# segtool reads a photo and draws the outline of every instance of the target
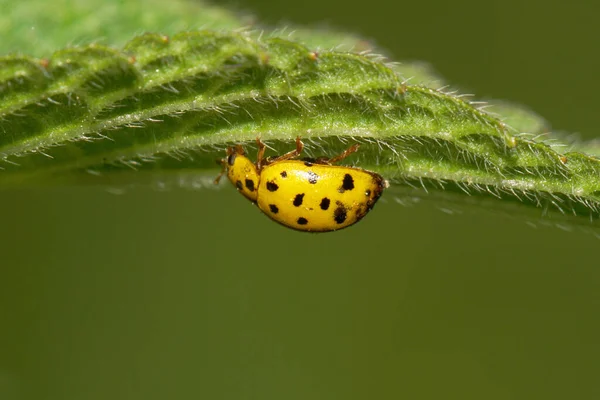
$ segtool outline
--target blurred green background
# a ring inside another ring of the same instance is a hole
[[[531,225],[498,213],[463,212],[425,198],[410,207],[398,203],[393,193],[383,198],[372,213],[356,227],[330,234],[302,234],[274,224],[226,185],[223,190],[157,190],[141,187],[116,195],[103,188],[79,187],[1,192],[0,207],[3,211],[0,235],[0,399],[389,399],[600,399],[600,320],[600,269],[598,259],[599,240],[593,233]],[[483,98],[505,99],[524,104],[547,119],[554,130],[578,133],[584,138],[596,137],[600,60],[597,49],[600,30],[596,4],[575,1],[558,5],[538,0],[431,2],[308,0],[299,3],[243,0],[231,6],[270,25],[283,23],[330,27],[357,33],[378,44],[393,60],[412,59],[428,61],[455,87]]]

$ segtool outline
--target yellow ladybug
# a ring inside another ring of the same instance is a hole
[[[258,153],[256,164],[247,158],[241,145],[227,149],[227,157],[221,160],[223,171],[214,182],[218,183],[224,173],[241,194],[257,205],[264,213],[277,222],[293,229],[312,232],[322,232],[333,231],[347,227],[357,222],[370,211],[383,192],[389,185],[385,179],[376,173],[358,168],[332,165],[358,150],[359,145],[355,144],[336,157],[329,159],[323,158],[297,160],[304,147],[299,137],[296,141],[296,149],[276,158],[264,158],[265,144],[257,137]]]

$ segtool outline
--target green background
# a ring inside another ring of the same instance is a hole
[[[593,233],[528,223],[500,212],[467,209],[421,198],[410,203],[390,192],[358,226],[331,234],[302,234],[274,224],[227,185],[221,190],[159,190],[143,187],[125,189],[120,195],[102,188],[79,187],[2,192],[0,242],[0,398],[71,399],[391,399],[531,399],[600,398],[599,256],[600,241]],[[357,33],[379,45],[393,60],[412,59],[429,61],[452,86],[482,98],[498,98],[525,104],[548,120],[554,130],[579,133],[583,139],[596,136],[597,94],[600,90],[597,7],[575,1],[556,6],[544,1],[460,2],[434,1],[428,2],[307,0],[298,2],[238,1],[233,7],[268,24],[288,23],[330,27]]]

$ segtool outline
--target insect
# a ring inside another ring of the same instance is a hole
[[[227,157],[220,160],[223,170],[214,183],[218,183],[224,173],[241,194],[254,203],[270,218],[290,228],[303,231],[318,232],[335,231],[349,226],[359,221],[371,210],[383,192],[389,185],[384,178],[373,172],[353,167],[333,165],[358,150],[359,145],[355,144],[336,157],[311,159],[298,159],[304,147],[300,138],[296,138],[296,149],[278,157],[264,157],[266,145],[257,137],[258,152],[255,164],[248,158],[240,145],[228,148],[226,153]]]

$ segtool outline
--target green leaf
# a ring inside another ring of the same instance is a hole
[[[455,95],[434,87],[435,76],[416,64],[388,66],[379,56],[310,48],[301,43],[317,43],[319,35],[297,34],[299,40],[241,32],[207,30],[183,32],[169,38],[160,34],[145,34],[134,38],[120,49],[94,44],[57,50],[49,60],[10,55],[0,58],[0,187],[75,183],[117,185],[149,181],[176,182],[191,186],[210,182],[217,172],[216,162],[229,144],[243,143],[253,152],[255,139],[260,136],[272,149],[271,155],[290,150],[297,135],[306,142],[306,156],[334,156],[356,141],[362,144],[360,152],[347,161],[385,176],[393,186],[458,193],[468,196],[493,197],[596,219],[600,197],[600,165],[596,157],[577,152],[561,154],[559,147],[542,142],[535,136],[545,130],[544,121],[518,107],[504,106],[503,112],[517,130],[511,130],[502,120]],[[419,84],[408,84],[409,73]],[[531,135],[517,134],[527,129]]]
[[[16,53],[44,57],[68,45],[82,45],[91,43],[122,46],[136,34],[156,31],[169,35],[191,28],[220,29],[238,29],[252,22],[250,18],[238,16],[228,10],[210,5],[200,0],[169,0],[167,4],[164,0],[127,1],[115,0],[92,1],[70,0],[56,0],[50,1],[32,0],[24,1],[0,0],[0,54]]]

